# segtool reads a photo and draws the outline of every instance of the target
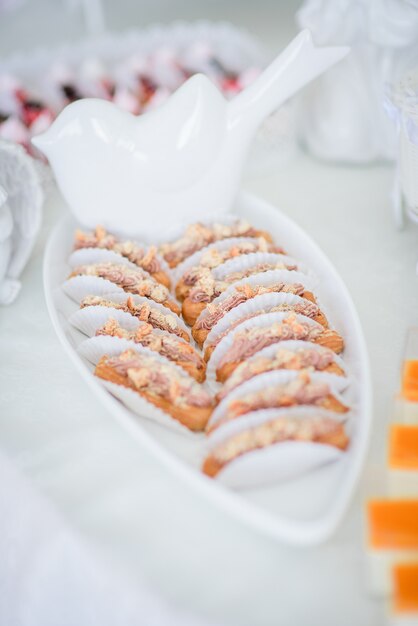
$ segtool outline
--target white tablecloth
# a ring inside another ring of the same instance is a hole
[[[195,626],[209,624],[169,605],[144,584],[134,584],[114,567],[108,567],[92,549],[69,528],[65,521],[13,466],[7,458],[0,454],[0,549],[2,556],[0,579],[0,624],[12,626],[115,626],[119,624],[126,626],[162,626]]]
[[[217,510],[165,471],[99,406],[66,357],[53,332],[44,305],[41,275],[42,254],[49,228],[59,219],[53,200],[47,205],[43,229],[30,264],[24,274],[22,292],[14,306],[0,310],[0,370],[1,384],[0,439],[2,449],[59,512],[66,524],[110,568],[117,567],[132,587],[140,589],[144,580],[175,606],[215,620],[244,625],[349,626],[355,624],[382,625],[382,606],[367,595],[362,544],[362,503],[365,496],[381,490],[387,420],[396,385],[405,329],[415,321],[418,299],[415,263],[418,256],[417,231],[412,228],[402,233],[394,231],[389,204],[392,170],[378,167],[362,169],[324,166],[301,154],[286,167],[245,181],[246,187],[282,207],[310,232],[337,266],[351,291],[363,324],[371,357],[375,396],[375,423],[372,444],[362,483],[344,523],[333,540],[320,548],[299,550],[282,546],[256,534]],[[14,594],[25,579],[24,561],[8,561],[15,582]],[[3,557],[0,563],[0,581],[9,575]],[[16,513],[11,503],[6,509],[12,520]]]

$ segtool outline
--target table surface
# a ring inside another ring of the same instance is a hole
[[[117,561],[132,577],[143,575],[177,605],[238,624],[276,624],[279,615],[292,617],[292,624],[380,624],[382,607],[367,595],[362,544],[362,503],[366,495],[381,490],[386,426],[396,385],[406,326],[413,323],[418,300],[415,271],[417,251],[415,229],[397,233],[393,225],[389,203],[392,172],[387,166],[361,169],[325,166],[301,154],[276,172],[245,179],[245,187],[283,208],[312,235],[336,265],[349,288],[359,312],[370,354],[375,395],[375,420],[371,447],[362,481],[345,521],[333,539],[322,547],[301,550],[288,548],[254,533],[211,506],[162,468],[101,408],[68,359],[53,332],[44,303],[41,270],[43,250],[52,225],[60,217],[56,200],[47,204],[42,232],[30,263],[23,276],[24,288],[16,304],[0,311],[2,399],[0,417],[0,437],[3,449],[53,502],[75,528],[92,542],[110,561]]]
[[[51,228],[61,216],[58,202],[53,197],[46,206],[42,230],[30,263],[23,275],[23,291],[14,305],[0,310],[0,374],[2,390],[0,413],[0,439],[2,448],[52,502],[74,528],[111,563],[118,564],[134,581],[144,578],[175,604],[226,623],[254,626],[279,624],[335,626],[381,625],[383,606],[368,595],[366,582],[362,523],[364,498],[382,491],[386,429],[397,384],[405,330],[415,322],[418,302],[415,267],[418,255],[417,232],[413,226],[399,233],[394,227],[390,204],[393,169],[387,166],[354,168],[326,165],[299,152],[286,164],[245,175],[243,187],[272,202],[294,218],[315,239],[335,265],[348,286],[358,310],[369,349],[375,397],[373,434],[367,464],[350,510],[336,535],[324,546],[302,550],[286,547],[256,534],[211,505],[173,477],[131,438],[99,404],[66,356],[51,327],[44,300],[42,282],[42,255]],[[253,23],[262,32],[259,19]]]

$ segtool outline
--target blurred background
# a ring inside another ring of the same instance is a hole
[[[248,29],[262,40],[265,45],[275,52],[296,30],[294,15],[301,2],[297,0],[262,0],[255,3],[253,0],[157,0],[142,2],[131,0],[103,0],[102,4],[104,11],[106,25],[109,30],[120,31],[134,27],[141,28],[155,22],[170,22],[174,20],[219,20],[232,21],[235,25]],[[85,26],[81,7],[82,3],[78,0],[0,0],[0,40],[0,56],[18,50],[30,50],[36,47],[59,43],[63,41],[76,41],[82,37]]]

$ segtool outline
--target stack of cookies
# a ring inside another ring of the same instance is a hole
[[[79,346],[80,353],[96,365],[95,373],[110,391],[130,408],[144,416],[187,431],[204,432],[206,437],[197,437],[196,444],[201,452],[203,473],[238,486],[250,486],[294,476],[340,458],[348,446],[347,421],[350,408],[343,395],[349,382],[343,359],[344,339],[329,323],[329,318],[317,297],[318,281],[309,267],[286,253],[286,241],[275,242],[270,234],[234,216],[222,220],[189,225],[175,238],[158,246],[147,246],[118,238],[99,227],[92,233],[77,233],[70,263],[72,270],[63,290],[81,306],[70,318],[71,324],[90,337]]]

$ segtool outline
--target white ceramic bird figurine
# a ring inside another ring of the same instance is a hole
[[[237,191],[243,164],[252,138],[261,122],[299,89],[345,56],[349,49],[345,47],[318,47],[314,45],[309,30],[300,33],[251,85],[229,103],[207,77],[198,74],[189,79],[158,109],[137,117],[118,109],[114,104],[96,99],[85,99],[68,105],[47,132],[34,138],[32,143],[48,157],[62,193],[79,221],[87,227],[94,227],[98,222],[117,232],[125,232],[155,239],[161,229],[183,219],[196,219],[208,212],[229,211]]]

